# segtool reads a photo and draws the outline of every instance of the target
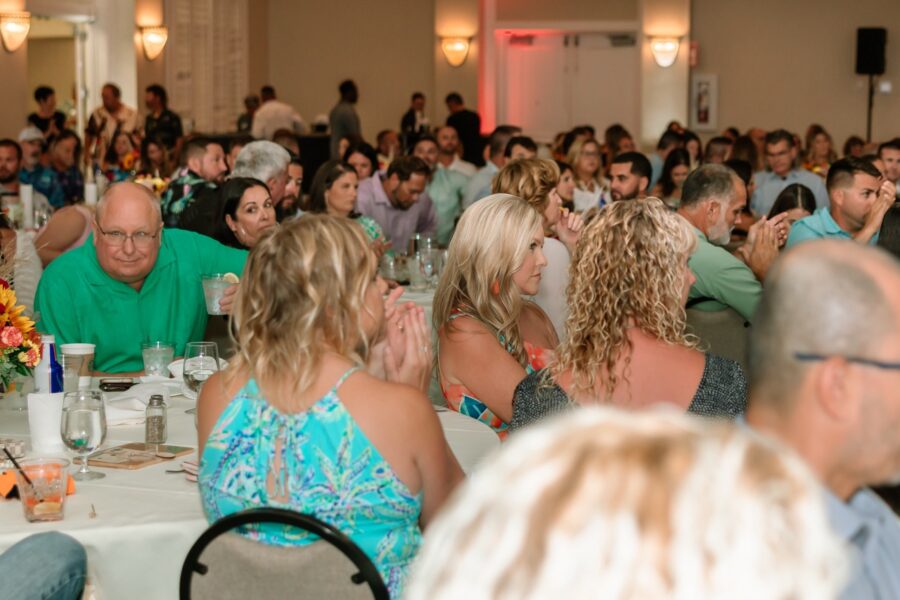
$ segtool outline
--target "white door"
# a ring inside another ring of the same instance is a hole
[[[567,65],[568,54],[564,46],[564,35],[539,35],[517,36],[504,36],[501,52],[501,67],[498,71],[500,80],[498,87],[498,124],[511,124],[521,126],[526,134],[540,141],[551,141],[556,133],[569,122],[568,82]]]
[[[639,141],[640,103],[639,99],[640,71],[640,55],[637,45],[625,46],[613,46],[607,34],[579,34],[576,39],[574,67],[572,71],[572,125],[589,124],[595,126],[599,138],[607,127],[615,123],[621,123]]]
[[[589,124],[596,128],[599,136],[612,123],[622,123],[638,140],[640,117],[639,86],[639,52],[637,46],[613,46],[607,34],[592,33],[588,34],[541,33],[525,35],[507,35],[501,37],[498,70],[497,122],[521,126],[526,133],[540,142],[551,143],[558,132],[567,131],[576,125]]]

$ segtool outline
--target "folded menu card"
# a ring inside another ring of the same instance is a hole
[[[90,466],[126,469],[134,470],[169,460],[176,457],[185,455],[193,452],[194,448],[160,444],[151,444],[135,442],[125,444],[102,450],[90,456],[88,462]],[[160,457],[160,453],[167,453],[168,457]]]

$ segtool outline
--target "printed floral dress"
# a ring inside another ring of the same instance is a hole
[[[478,399],[463,384],[448,384],[441,375],[440,380],[441,390],[449,408],[462,414],[473,418],[489,426],[497,433],[501,440],[505,439],[508,434],[509,424],[503,421]],[[527,356],[528,362],[525,368],[527,375],[544,368],[547,362],[546,349],[524,342],[524,346]],[[464,314],[460,313],[451,314],[451,320]],[[500,338],[500,344],[506,346]]]
[[[304,412],[284,415],[266,402],[254,380],[249,380],[223,412],[210,435],[201,458],[199,482],[203,506],[209,523],[236,512],[262,506],[283,508],[311,515],[334,526],[350,537],[368,556],[378,569],[393,598],[400,598],[406,573],[421,544],[421,533],[418,523],[422,505],[422,494],[413,495],[396,476],[389,465],[367,438],[338,398],[337,389],[357,368],[347,371],[325,396]],[[317,540],[313,535],[291,527],[271,524],[246,529],[245,534],[262,542],[277,545],[307,545]],[[282,470],[274,473],[273,466],[278,451]],[[275,481],[271,495],[266,483],[270,473]]]

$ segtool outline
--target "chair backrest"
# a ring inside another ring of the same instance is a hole
[[[215,523],[201,535],[189,551],[182,568],[180,583],[180,600],[242,598],[324,598],[335,600],[390,599],[387,589],[375,566],[362,550],[340,531],[312,516],[275,508],[257,508],[230,515]],[[261,543],[232,531],[242,526],[263,523],[277,523],[296,527],[319,536],[319,541],[303,546],[276,546]]]
[[[701,348],[712,354],[731,359],[739,363],[743,369],[747,371],[748,361],[747,347],[749,335],[749,325],[742,316],[730,308],[718,311],[704,311],[690,307],[687,311],[687,327],[689,332],[697,336],[702,341]]]

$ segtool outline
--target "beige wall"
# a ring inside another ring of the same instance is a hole
[[[0,89],[0,137],[11,137],[15,139],[25,122],[29,109],[26,91],[28,83],[27,78],[27,64],[28,40],[14,53],[10,53],[0,46],[0,72],[3,84]],[[24,10],[25,0],[0,0],[0,12],[14,12]]]
[[[165,68],[167,55],[170,51],[168,44],[161,54],[153,61],[146,60],[139,32],[136,32],[134,37],[137,74],[137,108],[142,114],[146,112],[144,104],[144,91],[150,84],[159,84],[165,86]],[[163,0],[135,0],[135,21],[138,26],[157,26],[165,24]]]
[[[33,100],[33,90],[40,85],[49,85],[55,89],[58,107],[67,101],[72,95],[75,83],[75,47],[74,37],[66,38],[52,38],[32,39],[28,40],[28,83],[24,90],[29,111],[36,109],[36,105]]]
[[[700,61],[695,72],[719,75],[719,128],[735,126],[742,130],[754,125],[768,129],[784,127],[803,135],[809,123],[818,122],[828,128],[839,147],[850,134],[865,135],[867,91],[867,77],[854,75],[857,27],[888,27],[887,70],[884,78],[894,83],[892,95],[876,95],[873,139],[882,139],[900,134],[900,11],[900,3],[895,0],[857,0],[849,4],[843,0],[758,0],[751,2],[712,0],[693,0],[692,38],[699,42]]]
[[[251,92],[258,93],[261,87],[269,83],[268,0],[253,0],[250,4],[248,30],[248,41],[249,47],[248,60],[249,76],[248,83],[250,89],[243,93],[242,97]]]
[[[275,86],[280,98],[296,107],[307,123],[319,114],[327,114],[339,99],[338,84],[345,78],[354,78],[361,92],[357,107],[366,139],[373,140],[378,131],[385,128],[397,129],[403,112],[407,110],[411,93],[419,89],[427,94],[434,89],[434,15],[434,3],[429,1],[382,0],[378,2],[319,0],[268,0],[269,81]]]
[[[624,21],[637,19],[639,0],[559,0],[555,1],[541,0],[495,0],[497,21],[523,22],[534,21],[573,21],[577,20],[594,21]]]
[[[448,113],[443,99],[452,91],[460,93],[469,107],[475,109],[478,103],[478,68],[480,56],[479,28],[480,8],[478,0],[435,0],[434,43],[434,57],[435,81],[433,93],[428,103],[432,121],[435,125],[445,123]],[[466,61],[461,67],[452,67],[447,63],[440,46],[440,37],[464,37],[471,38],[469,53]],[[427,90],[422,91],[427,94]]]
[[[642,0],[641,11],[641,28],[643,35],[641,51],[641,130],[632,134],[640,137],[641,148],[649,152],[654,151],[660,134],[672,119],[685,123],[688,116],[689,61],[687,47],[690,32],[691,0]],[[683,45],[674,64],[666,68],[659,67],[655,62],[650,47],[650,41],[653,36],[664,37],[677,37],[683,39]]]

